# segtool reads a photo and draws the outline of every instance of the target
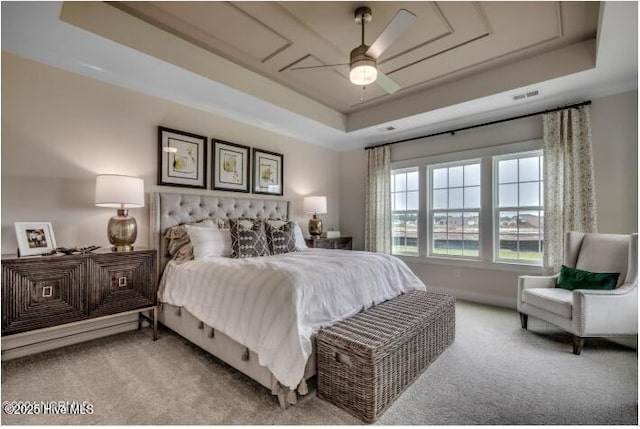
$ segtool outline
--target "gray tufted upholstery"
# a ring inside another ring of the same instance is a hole
[[[223,219],[244,217],[248,218],[277,219],[287,220],[289,215],[289,202],[281,200],[240,198],[190,194],[158,192],[150,195],[151,204],[150,239],[150,246],[159,251],[159,266],[160,274],[170,259],[167,249],[167,241],[164,237],[165,231],[169,228],[180,224],[197,222],[206,219]]]

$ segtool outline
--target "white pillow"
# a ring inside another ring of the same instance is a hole
[[[295,222],[294,232],[295,240],[295,246],[301,250],[308,249],[308,247],[306,244],[304,236],[300,226],[299,226],[297,222]]]
[[[208,257],[229,257],[232,253],[230,229],[220,229],[216,227],[209,227],[189,225],[185,225],[188,234],[193,247],[194,259],[200,259]]]

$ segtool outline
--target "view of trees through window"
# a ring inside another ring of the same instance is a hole
[[[419,199],[419,173],[417,168],[410,170],[406,170],[398,172],[392,172],[391,177],[392,228],[392,252],[395,254],[418,254],[418,221]]]
[[[520,156],[502,157],[497,158],[498,204],[497,228],[499,245],[497,259],[506,261],[537,262],[542,261],[544,221],[543,198],[543,156],[539,154],[529,154]]]

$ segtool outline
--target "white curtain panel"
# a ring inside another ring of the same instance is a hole
[[[590,110],[588,105],[545,114],[543,118],[544,148],[544,247],[543,266],[545,274],[550,275],[558,272],[563,261],[564,238],[566,231],[597,232],[593,160],[590,125]]]
[[[385,253],[391,253],[391,223],[390,168],[390,150],[389,146],[383,146],[367,150],[368,154],[367,188],[366,199],[365,228],[365,235],[364,246],[366,251]]]

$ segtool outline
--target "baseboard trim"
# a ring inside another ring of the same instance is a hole
[[[503,307],[516,310],[517,306],[517,298],[511,298],[486,294],[475,292],[459,290],[460,289],[436,288],[435,289],[453,296],[458,299],[465,301],[467,301],[496,306]]]

